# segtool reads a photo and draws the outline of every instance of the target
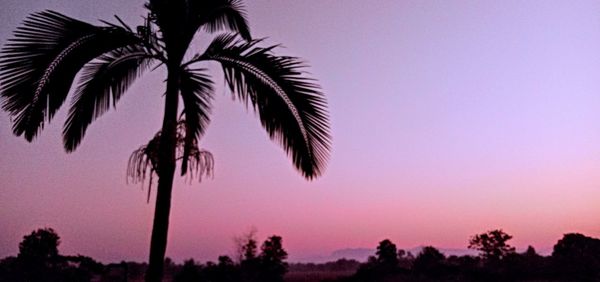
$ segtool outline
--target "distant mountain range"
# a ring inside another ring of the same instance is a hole
[[[376,249],[364,248],[344,248],[346,249],[335,250],[330,255],[322,256],[315,256],[295,259],[291,258],[290,262],[309,263],[321,263],[339,260],[343,258],[356,260],[360,262],[366,262],[369,256],[374,256],[376,252]],[[479,254],[477,251],[469,249],[438,248],[438,250],[447,256],[457,255],[458,256],[471,255],[475,256]],[[415,256],[420,253],[424,246],[419,246],[409,249],[405,249],[406,251],[411,253]],[[550,255],[553,250],[545,250],[537,251],[542,255]],[[516,250],[520,252],[525,250]]]
[[[330,255],[322,256],[317,256],[302,258],[296,260],[292,259],[290,260],[293,262],[310,263],[308,262],[317,263],[322,263],[326,262],[335,261],[343,258],[348,259],[352,259],[356,260],[360,262],[366,262],[369,256],[374,256],[376,252],[376,249],[364,248],[346,248],[342,249],[333,251]],[[468,249],[449,249],[439,248],[439,250],[447,256],[454,255],[460,256],[465,255],[477,255],[477,251],[472,250]],[[420,253],[424,246],[420,246],[405,250],[409,252],[416,256],[419,252]]]

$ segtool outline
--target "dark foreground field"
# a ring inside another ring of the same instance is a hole
[[[354,271],[349,270],[345,271],[291,271],[287,273],[284,277],[284,282],[301,282],[320,281],[335,280],[343,278],[350,277],[356,272]]]

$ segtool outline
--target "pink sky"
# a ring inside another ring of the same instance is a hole
[[[320,255],[345,247],[375,247],[378,241],[388,237],[403,249],[425,244],[450,248],[465,248],[470,235],[498,227],[515,236],[512,242],[521,248],[531,244],[540,249],[550,248],[566,232],[579,232],[600,238],[600,1],[375,1],[276,1],[245,1],[254,37],[269,37],[268,43],[284,43],[277,53],[307,58],[329,99],[334,149],[324,177],[308,183],[297,174],[281,148],[271,142],[253,114],[231,98],[224,88],[220,72],[215,73],[219,93],[210,127],[202,145],[216,156],[215,179],[191,185],[176,181],[167,254],[178,262],[188,257],[214,261],[219,254],[233,254],[233,238],[256,226],[260,240],[271,234],[280,234],[292,259]],[[140,185],[125,185],[125,170],[129,154],[153,136],[160,126],[164,72],[156,71],[139,80],[116,108],[92,125],[78,152],[68,155],[63,151],[60,135],[65,118],[66,106],[33,144],[12,135],[8,114],[0,112],[0,257],[16,254],[22,236],[41,226],[53,227],[62,238],[61,252],[69,254],[82,253],[103,261],[146,260],[154,205],[147,203]],[[116,13],[133,26],[141,22],[142,1],[48,0],[4,0],[0,12],[0,44],[29,12],[50,8],[84,20],[109,19]],[[209,36],[200,36],[197,46],[202,46]]]

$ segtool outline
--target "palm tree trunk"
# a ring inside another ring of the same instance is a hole
[[[163,268],[167,242],[168,229],[172,190],[176,161],[175,151],[176,149],[176,133],[179,92],[179,65],[172,67],[168,67],[167,88],[165,102],[164,117],[161,132],[159,147],[158,175],[159,177],[153,226],[151,238],[149,265],[145,278],[146,282],[161,282],[163,275]]]

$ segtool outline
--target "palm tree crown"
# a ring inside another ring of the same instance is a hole
[[[77,74],[80,73],[63,131],[63,142],[67,153],[75,150],[80,144],[90,124],[117,103],[135,79],[154,66],[166,66],[167,74],[163,124],[159,134],[153,140],[158,151],[155,160],[159,181],[151,250],[150,269],[162,263],[166,241],[173,175],[177,159],[182,159],[181,174],[187,174],[190,157],[196,158],[199,151],[197,145],[210,120],[211,102],[215,93],[212,81],[206,70],[198,65],[212,60],[220,63],[229,89],[242,101],[250,104],[271,138],[282,146],[299,172],[308,179],[319,176],[323,171],[330,147],[330,136],[326,101],[317,83],[303,71],[306,66],[299,58],[273,55],[276,46],[260,47],[261,40],[252,40],[242,3],[237,0],[151,0],[144,5],[149,12],[145,23],[134,30],[117,18],[119,24],[104,22],[103,26],[92,25],[66,16],[54,11],[45,11],[31,14],[14,33],[14,37],[0,51],[0,97],[2,106],[11,116],[14,134],[31,142],[63,104]],[[231,33],[216,36],[204,52],[194,54],[188,47],[199,30],[211,33],[225,30]],[[161,270],[149,276],[149,281],[160,281]],[[175,150],[178,146],[183,149],[179,158]],[[184,104],[180,113],[178,105],[180,100]],[[177,126],[179,119],[186,123],[181,127]],[[184,128],[184,134],[178,134],[178,128]]]
[[[243,101],[250,101],[271,138],[279,142],[291,156],[295,166],[309,179],[319,175],[326,160],[330,143],[325,99],[314,81],[306,77],[300,70],[306,66],[297,58],[272,55],[273,46],[265,48],[256,46],[262,40],[252,40],[240,1],[150,1],[146,6],[150,12],[147,25],[139,26],[137,33],[121,22],[121,26],[104,22],[107,26],[96,26],[73,19],[52,10],[31,14],[1,51],[0,72],[2,106],[13,118],[13,132],[31,142],[65,101],[76,74],[81,71],[80,81],[76,88],[63,133],[65,148],[69,153],[78,147],[90,123],[115,105],[134,80],[156,63],[167,65],[178,64],[181,71],[179,93],[184,105],[183,111],[190,134],[197,138],[201,136],[209,122],[210,104],[214,91],[210,78],[202,68],[192,68],[198,63],[211,60],[221,63],[229,87]],[[236,33],[217,36],[203,54],[197,54],[189,62],[181,63],[193,37],[200,29],[211,32],[227,29]],[[152,32],[154,26],[158,27],[158,32]]]

